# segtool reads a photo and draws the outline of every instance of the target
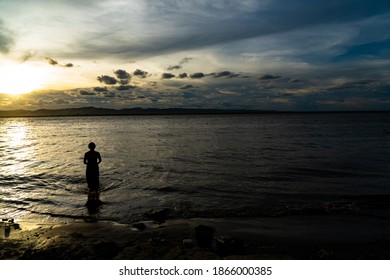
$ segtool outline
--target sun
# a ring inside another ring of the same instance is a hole
[[[42,89],[47,76],[43,68],[36,66],[33,64],[20,63],[18,64],[13,64],[0,67],[0,93],[7,94],[15,95],[24,94],[31,92],[35,90]]]

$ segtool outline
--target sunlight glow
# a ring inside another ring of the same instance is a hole
[[[26,174],[27,170],[26,167],[30,162],[32,158],[32,152],[31,143],[28,139],[28,127],[26,122],[18,120],[11,120],[1,124],[0,133],[0,142],[4,143],[3,149],[5,155],[2,159],[3,163],[0,167],[0,174],[15,176],[17,174]]]
[[[25,144],[24,141],[26,137],[26,126],[22,123],[21,122],[16,125],[17,126],[12,127],[12,130],[9,131],[13,132],[9,134],[8,142],[11,148],[18,148],[24,145]]]
[[[29,64],[11,64],[13,65],[4,66],[0,67],[0,93],[16,95],[28,93],[32,91],[37,90],[43,88],[44,83],[47,78],[46,70],[40,67]]]

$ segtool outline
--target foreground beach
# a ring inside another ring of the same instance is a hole
[[[310,215],[245,219],[208,219],[168,220],[161,224],[150,221],[142,221],[130,226],[108,221],[63,220],[54,222],[46,221],[42,223],[27,221],[14,221],[5,219],[1,222],[0,259],[71,259],[75,260],[86,259],[201,259],[377,259],[390,259],[390,211],[384,209],[368,212],[363,215]],[[206,225],[214,228],[213,242],[210,247],[199,247],[194,230],[198,225]]]

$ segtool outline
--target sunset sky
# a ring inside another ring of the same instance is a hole
[[[190,1],[186,0],[50,0],[0,0],[0,110],[15,109],[49,109],[90,106],[112,108],[144,107],[149,108],[166,108],[170,107],[280,110],[390,110],[390,1],[364,0],[239,0]]]

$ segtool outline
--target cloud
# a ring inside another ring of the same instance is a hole
[[[74,66],[72,63],[60,64],[59,63],[59,62],[49,57],[46,57],[45,59],[47,62],[48,63],[51,65],[55,66],[59,66],[67,68],[70,68]]]
[[[174,70],[181,69],[183,65],[187,63],[193,59],[194,58],[186,57],[184,58],[176,65],[171,66],[167,67],[167,70],[172,71],[170,70]]]
[[[93,90],[97,92],[108,92],[108,89],[105,87],[94,87]]]
[[[238,2],[233,0],[216,1],[212,3],[208,1],[185,1],[169,0],[165,1],[147,0],[141,5],[128,4],[124,2],[113,6],[109,12],[102,12],[108,19],[101,22],[94,22],[98,27],[94,32],[86,33],[82,40],[78,41],[80,51],[87,53],[102,53],[124,57],[145,57],[201,48],[241,41],[247,39],[263,37],[300,30],[304,30],[309,26],[317,26],[325,29],[327,25],[355,22],[369,17],[388,12],[390,4],[386,1],[347,0],[343,1],[333,0],[326,1],[316,0],[311,1],[303,0],[294,1],[294,5],[290,5],[289,0],[260,1],[248,0]],[[180,64],[170,66],[169,70],[180,69]],[[104,42],[100,39],[108,35],[110,39]],[[118,30],[115,37],[111,30]],[[147,18],[153,18],[153,21],[146,21]],[[382,27],[381,29],[384,33],[386,29]]]
[[[229,71],[221,71],[223,72],[213,73],[208,74],[208,76],[212,76],[217,78],[222,77],[226,77],[231,75],[232,73]]]
[[[207,76],[211,76],[217,78],[225,77],[226,78],[230,78],[239,77],[240,75],[241,74],[231,72],[229,71],[223,71],[221,72],[216,72],[218,73],[212,72],[214,73],[207,74]]]
[[[153,87],[157,87],[158,85],[159,84],[155,81],[149,81],[148,80],[147,85]]]
[[[135,86],[129,85],[121,85],[117,87],[115,87],[116,90],[121,91],[125,91],[135,88]]]
[[[165,69],[170,71],[174,70],[177,70],[182,68],[182,66],[178,65],[172,65],[174,66],[170,66]]]
[[[179,65],[183,65],[183,64],[187,63],[193,59],[194,58],[188,57],[186,57],[182,59],[179,63]]]
[[[291,80],[290,78],[288,82],[291,83],[298,83],[302,82],[302,80],[294,78],[291,78]]]
[[[119,70],[114,71],[114,73],[118,79],[130,79],[131,77],[131,75],[125,70],[117,69]]]
[[[117,82],[119,82],[119,84],[124,85],[128,85],[130,82],[130,80],[128,79],[121,79]]]
[[[268,74],[265,74],[261,76],[260,75],[259,80],[273,80],[281,78],[281,76],[276,76]]]
[[[188,78],[188,74],[186,73],[182,73],[178,75],[178,78],[182,79],[187,78]]]
[[[190,74],[190,78],[193,79],[200,79],[206,76],[205,74],[201,72],[197,72],[197,73]]]
[[[245,0],[239,1],[231,0],[199,1],[177,0],[114,1],[72,0],[66,1],[52,0],[45,10],[40,9],[44,0],[29,1],[25,3],[9,0],[2,0],[0,4],[1,17],[7,25],[0,22],[0,54],[10,50],[14,39],[20,52],[11,52],[8,58],[26,61],[37,55],[34,51],[21,52],[19,47],[28,46],[48,56],[47,63],[56,67],[75,67],[68,61],[78,61],[84,66],[70,71],[60,71],[64,76],[63,81],[68,81],[72,84],[83,83],[99,74],[109,74],[98,77],[97,87],[86,90],[84,97],[76,90],[74,97],[85,100],[95,100],[112,91],[116,94],[111,103],[118,107],[120,97],[127,100],[122,104],[130,104],[130,95],[135,100],[135,92],[149,101],[154,100],[158,106],[173,104],[187,106],[216,106],[223,104],[264,108],[278,104],[300,104],[299,108],[341,100],[348,101],[349,96],[383,99],[390,88],[383,83],[388,80],[389,54],[390,1],[343,0],[296,0],[293,5],[287,0]],[[102,69],[113,69],[129,67],[129,62],[137,60],[130,72],[120,69],[113,72],[87,72]],[[190,101],[181,99],[184,91],[197,96]],[[151,73],[139,69],[160,69],[169,66],[166,71]],[[35,19],[36,11],[41,11],[39,19]],[[88,92],[97,93],[88,99]],[[62,11],[63,17],[58,17],[58,10]],[[23,26],[19,22],[29,22]],[[92,64],[95,59],[99,63]]]
[[[68,100],[65,100],[61,98],[57,98],[59,99],[55,99],[51,102],[54,104],[63,105],[67,105],[72,103]],[[45,101],[40,101],[43,102]]]
[[[123,86],[124,89],[130,82],[132,76],[125,70],[119,69],[115,71],[114,72],[115,76],[116,74],[117,79],[116,81]],[[118,87],[122,89],[118,89],[120,90],[123,90],[122,87]],[[113,80],[110,81],[113,82]]]
[[[0,52],[3,53],[7,53],[9,52],[11,47],[14,43],[14,40],[12,36],[11,37],[11,32],[5,27],[2,20],[0,18]]]
[[[177,78],[182,79],[188,78],[195,79],[201,79],[208,76],[216,78],[223,78],[221,77],[228,78],[240,77],[240,74],[229,71],[222,71],[220,72],[214,72],[207,74],[206,74],[202,72],[196,72],[189,75],[186,73],[182,73],[178,75]],[[175,75],[171,73],[163,73],[162,75],[162,79],[169,79],[174,78],[177,76]]]
[[[37,51],[29,50],[25,52],[21,58],[21,61],[22,63],[27,61],[32,58],[37,54]]]
[[[188,84],[188,85],[181,86],[180,89],[189,89],[196,88],[192,85]]]
[[[131,89],[136,88],[135,86],[131,85],[130,84],[130,80],[131,82],[132,75],[125,70],[119,69],[112,72],[117,76],[113,77],[108,75],[102,75],[97,77],[97,80],[101,83],[108,85],[114,85],[119,84],[119,86],[115,87],[116,90],[121,91],[125,91]],[[107,88],[95,87],[95,91],[102,92],[108,92]],[[140,74],[140,72],[135,71],[136,74]],[[146,75],[147,71],[143,73]]]
[[[49,57],[47,57],[45,58],[47,62],[51,65],[56,66],[54,65],[58,65],[58,62],[53,59]]]
[[[327,88],[328,94],[335,95],[339,97],[347,98],[352,96],[356,97],[365,98],[369,97],[370,98],[376,97],[377,98],[383,98],[388,99],[388,92],[390,88],[390,83],[378,80],[353,80],[347,82],[341,83],[331,87]]]
[[[163,73],[161,77],[161,79],[171,79],[175,77],[175,75],[171,73]]]
[[[96,95],[94,94],[96,93],[85,90],[79,90],[79,94],[85,96],[89,96]]]
[[[136,69],[133,73],[133,75],[138,77],[141,78],[146,78],[148,76],[148,72],[138,69]]]
[[[118,83],[118,81],[113,77],[106,75],[101,75],[103,76],[98,76],[97,79],[99,82],[107,85],[114,85]]]

